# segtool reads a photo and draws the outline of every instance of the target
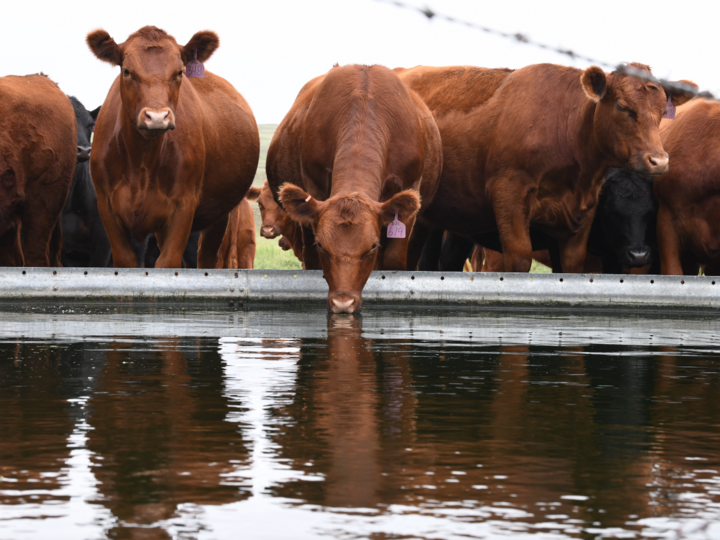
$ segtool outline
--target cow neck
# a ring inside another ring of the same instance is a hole
[[[364,98],[355,100],[348,113],[345,126],[340,135],[333,162],[330,192],[330,196],[346,195],[355,192],[361,193],[373,201],[378,201],[381,193],[383,175],[386,164],[388,142],[384,136],[384,131],[381,127],[371,99]]]
[[[123,122],[121,133],[122,139],[127,151],[129,164],[133,170],[147,169],[149,171],[153,171],[157,170],[167,134],[147,139],[140,134],[134,126],[126,122]]]

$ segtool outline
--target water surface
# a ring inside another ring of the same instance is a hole
[[[328,317],[323,311],[153,310],[71,307],[0,312],[0,539],[333,538],[354,539],[539,537],[548,538],[720,538],[720,345],[715,317],[590,315],[487,311],[369,310],[361,317]]]

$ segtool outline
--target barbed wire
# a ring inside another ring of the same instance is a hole
[[[506,32],[437,12],[428,7],[423,8],[397,0],[374,0],[381,3],[422,14],[429,20],[438,19],[518,42],[522,44],[564,55],[574,60],[581,60],[648,81],[658,82],[667,90],[692,94],[715,99],[711,92],[701,91],[694,85],[682,82],[670,81],[658,78],[643,70],[625,63],[615,64],[580,54],[571,49],[556,47],[534,40],[525,34],[519,32],[515,33]]]

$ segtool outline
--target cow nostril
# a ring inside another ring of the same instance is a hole
[[[656,166],[657,166],[657,163],[656,158],[655,158],[651,156],[648,158],[651,165]]]

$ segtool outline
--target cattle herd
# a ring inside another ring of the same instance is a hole
[[[645,272],[669,274],[720,274],[720,104],[711,97],[664,87],[643,64],[629,64],[646,77],[592,67],[584,70],[547,63],[514,70],[462,66],[398,68],[358,65],[336,66],[305,84],[272,139],[267,156],[267,180],[261,189],[251,187],[260,157],[259,133],[250,105],[227,81],[203,68],[220,44],[217,34],[207,31],[197,32],[184,47],[160,28],[147,26],[118,45],[104,30],[91,31],[86,40],[94,56],[121,69],[101,107],[90,111],[42,74],[0,78],[0,266],[37,266],[253,268],[256,232],[250,202],[257,199],[262,217],[261,236],[280,239],[280,246],[295,253],[305,269],[322,269],[329,286],[328,307],[332,312],[356,312],[362,308],[361,292],[372,270],[461,271],[469,262],[474,270],[528,272],[534,257],[558,272]]]

